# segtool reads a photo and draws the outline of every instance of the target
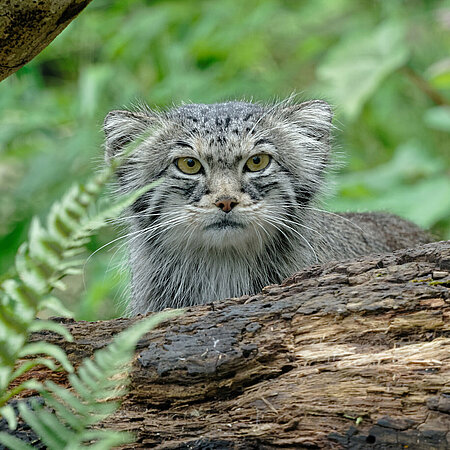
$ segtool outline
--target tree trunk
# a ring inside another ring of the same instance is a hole
[[[279,285],[266,287],[260,294],[189,308],[184,315],[161,325],[140,341],[132,375],[131,389],[119,412],[108,421],[107,427],[136,431],[139,440],[131,448],[223,449],[240,448],[404,448],[445,449],[450,445],[450,246],[450,241],[426,245],[389,254],[307,268]],[[119,319],[94,323],[66,321],[76,341],[68,344],[52,334],[35,334],[33,340],[45,339],[63,346],[75,364],[109,342],[112,336],[137,319]],[[55,377],[44,368],[37,373],[43,378]]]
[[[9,0],[0,3],[0,81],[4,79],[15,72],[38,54],[89,4],[91,0]]]

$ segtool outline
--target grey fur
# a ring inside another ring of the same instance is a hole
[[[383,213],[335,214],[316,209],[315,204],[325,185],[323,178],[328,166],[332,112],[327,103],[318,100],[297,104],[287,101],[271,105],[241,102],[231,102],[208,105],[188,104],[161,113],[144,108],[136,112],[113,111],[105,118],[106,160],[119,154],[126,144],[140,137],[142,141],[118,172],[118,189],[122,192],[132,191],[160,178],[162,183],[138,200],[128,212],[126,220],[129,226],[128,240],[132,275],[132,299],[128,309],[131,315],[173,307],[180,307],[258,292],[264,286],[278,282],[305,266],[377,252],[383,252],[427,242],[429,236],[413,224],[398,217]],[[197,175],[186,175],[173,164],[177,157],[196,157],[205,169]],[[272,159],[267,168],[259,172],[246,172],[243,167],[248,158],[261,152],[271,155]],[[217,199],[234,198],[238,205],[227,214],[215,205]]]

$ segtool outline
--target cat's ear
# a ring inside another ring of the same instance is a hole
[[[104,121],[103,128],[105,135],[105,159],[107,163],[113,158],[119,155],[122,149],[131,142],[148,130],[151,125],[155,122],[155,118],[150,113],[144,112],[133,112],[121,110],[115,110],[108,113]]]
[[[282,115],[285,120],[296,125],[300,129],[302,133],[318,141],[326,143],[328,142],[331,134],[333,113],[331,107],[327,102],[320,100],[312,100],[297,104],[288,104],[282,107]]]

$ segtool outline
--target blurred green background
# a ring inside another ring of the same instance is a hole
[[[74,182],[86,180],[102,163],[102,120],[109,110],[126,107],[142,99],[153,106],[164,107],[183,101],[212,102],[238,98],[272,100],[297,92],[301,98],[324,98],[335,106],[335,144],[342,166],[326,204],[332,210],[384,210],[394,212],[432,230],[438,238],[450,239],[450,1],[425,0],[356,1],[350,0],[313,0],[129,1],[93,0],[89,7],[41,54],[17,73],[0,84],[0,274],[10,267],[19,244],[24,240],[32,215],[45,216],[51,204]],[[65,297],[80,319],[91,320],[121,315],[126,289],[126,272],[120,265],[124,252],[119,243],[100,250],[86,262],[83,277],[74,278]],[[112,226],[95,238],[90,249],[94,250],[117,237],[117,231]]]

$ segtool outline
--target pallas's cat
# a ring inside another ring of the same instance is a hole
[[[107,161],[116,156],[131,142],[139,138],[140,143],[117,172],[118,192],[131,192],[159,178],[161,183],[137,200],[127,213],[129,256],[132,274],[132,298],[129,307],[130,315],[209,302],[214,300],[256,293],[264,286],[279,282],[305,266],[377,252],[388,251],[429,241],[428,236],[416,226],[395,216],[383,213],[360,213],[334,214],[317,209],[317,198],[326,186],[325,176],[330,158],[330,135],[332,114],[328,103],[318,100],[301,103],[284,102],[268,105],[235,101],[215,104],[187,104],[161,113],[145,108],[135,112],[113,111],[105,118],[106,150]]]

